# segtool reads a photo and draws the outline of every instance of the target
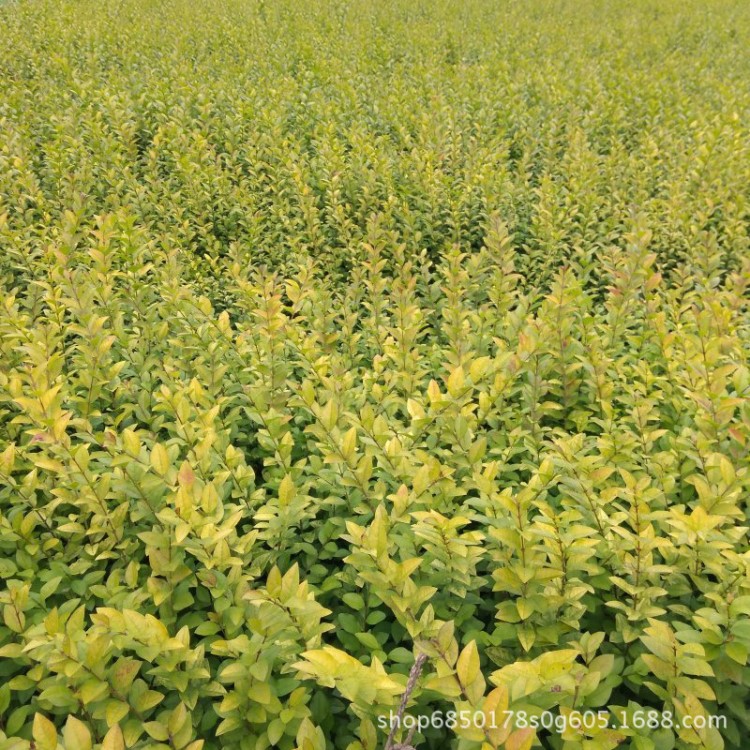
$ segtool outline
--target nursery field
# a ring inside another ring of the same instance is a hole
[[[750,4],[744,0],[382,0],[19,0],[0,5],[0,750],[742,750],[750,740]]]

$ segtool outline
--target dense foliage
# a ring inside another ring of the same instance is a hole
[[[380,750],[387,741],[381,718],[398,711],[415,658],[427,656],[405,710],[411,717],[453,710],[498,717],[499,727],[422,728],[408,740],[416,749],[740,749],[750,735],[750,507],[750,57],[750,5],[742,0],[519,1],[211,0],[21,0],[0,8],[0,750],[200,750]],[[609,725],[560,730],[503,725],[505,710],[561,716],[604,710]],[[674,726],[639,726],[636,716],[649,709],[674,716]],[[722,726],[686,727],[683,718],[723,716]]]

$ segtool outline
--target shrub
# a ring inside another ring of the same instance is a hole
[[[293,3],[32,2],[1,7],[0,280],[0,437],[0,749],[375,750],[387,745],[387,716],[432,717],[411,734],[405,724],[389,740],[422,748],[583,750],[741,747],[749,732],[750,641],[748,285],[748,65],[739,48],[750,27],[744,3],[523,4]],[[472,720],[437,726],[451,710]]]

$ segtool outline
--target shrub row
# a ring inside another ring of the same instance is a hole
[[[0,284],[0,750],[267,750],[379,750],[387,744],[384,716],[458,713],[474,719],[451,729],[424,722],[391,738],[418,748],[599,750],[743,747],[750,733],[750,556],[748,536],[750,424],[748,204],[748,61],[739,54],[750,27],[745,3],[490,3],[238,2],[22,2],[0,7]],[[566,717],[567,729],[522,726],[507,713]],[[608,724],[575,728],[576,712],[601,712]],[[657,711],[658,726],[637,720]]]

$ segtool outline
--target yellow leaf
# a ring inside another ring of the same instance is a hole
[[[164,446],[157,442],[152,449],[150,458],[152,466],[157,473],[162,476],[166,475],[170,465],[168,455]]]
[[[330,432],[335,426],[338,420],[338,408],[333,398],[331,398],[323,408],[320,414],[320,420],[325,429]]]
[[[533,614],[534,610],[533,606],[527,600],[523,599],[518,599],[515,603],[519,616],[522,620],[526,620]]]
[[[290,475],[286,474],[279,485],[279,504],[281,508],[286,507],[294,498],[296,494],[296,489],[293,481]]]
[[[658,287],[661,282],[662,278],[661,273],[657,272],[652,274],[646,282],[645,287],[648,292]]]
[[[127,453],[135,457],[139,456],[141,443],[135,431],[128,429],[124,429],[122,436],[122,442]]]
[[[195,479],[195,475],[190,465],[187,461],[183,461],[178,472],[178,481],[182,486],[191,487],[194,483]]]
[[[125,744],[122,732],[120,728],[119,724],[114,724],[109,730],[105,736],[103,741],[101,750],[125,750]]]
[[[485,356],[475,360],[471,363],[469,371],[471,379],[475,383],[479,381],[483,377],[487,370],[491,361],[489,357]]]
[[[141,664],[139,661],[131,659],[126,659],[116,664],[111,676],[114,687],[122,694],[126,693],[129,689],[139,670]]]
[[[473,683],[479,674],[480,666],[480,662],[477,647],[475,641],[471,641],[462,651],[458,659],[456,666],[457,673],[463,687],[466,688]]]
[[[0,464],[3,468],[3,471],[6,475],[11,473],[15,460],[16,453],[15,444],[11,442],[0,455]]]
[[[349,460],[354,453],[357,441],[357,432],[355,427],[353,427],[348,430],[343,439],[341,447],[341,453],[346,460]]]
[[[504,686],[499,686],[493,690],[486,696],[482,708],[483,713],[485,717],[484,725],[488,730],[489,739],[493,742],[495,746],[499,746],[511,732],[512,726],[506,713],[509,703],[508,689]]]
[[[432,676],[425,681],[424,688],[427,690],[431,690],[439,693],[446,698],[458,698],[461,694],[461,690],[454,674],[443,677]]]
[[[460,366],[453,370],[446,383],[448,392],[452,396],[458,396],[463,388],[465,380],[463,369]]]
[[[505,750],[529,750],[534,742],[535,730],[531,728],[523,728],[512,733],[505,742]]]
[[[63,736],[66,749],[85,750],[91,750],[92,744],[91,734],[87,726],[75,717],[70,715],[63,730]]]
[[[3,613],[5,625],[14,632],[19,633],[23,631],[25,624],[25,617],[23,613],[16,609],[14,605],[9,604],[4,607]]]
[[[111,700],[107,702],[105,710],[105,718],[108,726],[110,727],[116,724],[127,716],[129,712],[129,706],[128,704],[118,700]]]
[[[174,735],[178,733],[188,719],[188,713],[184,703],[179,703],[175,709],[172,712],[168,720],[168,730],[171,735]]]
[[[438,401],[441,397],[441,393],[438,385],[435,380],[431,380],[428,386],[427,394],[431,403]]]
[[[60,462],[45,456],[41,455],[39,456],[34,456],[33,461],[36,466],[50,472],[57,473],[65,473],[66,470],[64,465]]]
[[[507,688],[501,685],[491,691],[486,697],[482,708],[485,714],[490,715],[494,714],[501,715],[508,709],[509,699]]]
[[[535,660],[538,666],[540,675],[543,680],[551,681],[569,672],[577,656],[577,651],[573,649],[562,649],[555,651],[551,651],[543,654]]]
[[[57,732],[53,723],[41,714],[36,713],[34,717],[32,728],[32,736],[36,745],[36,750],[56,750],[57,744]]]
[[[425,412],[423,407],[416,401],[412,399],[407,399],[407,410],[412,419],[420,418],[425,416]]]

